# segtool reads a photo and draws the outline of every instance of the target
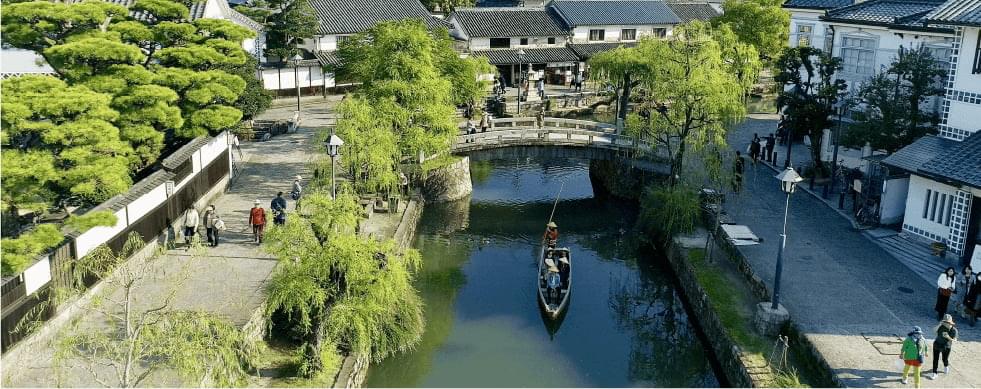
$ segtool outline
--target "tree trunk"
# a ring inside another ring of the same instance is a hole
[[[305,336],[306,345],[304,352],[304,356],[307,361],[309,368],[305,373],[308,378],[312,378],[323,369],[323,361],[321,357],[321,352],[324,341],[324,335],[326,323],[326,314],[318,311],[311,315],[311,331]]]
[[[631,77],[629,72],[625,72],[623,78],[623,90],[621,95],[620,102],[618,110],[618,118],[625,122],[629,101],[632,85]]]
[[[674,187],[678,182],[683,166],[684,155],[686,150],[686,142],[683,138],[679,144],[677,152],[671,163],[671,175],[669,179],[670,186]]]

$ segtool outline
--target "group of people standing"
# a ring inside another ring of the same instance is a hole
[[[761,159],[767,162],[774,163],[774,159],[773,151],[775,147],[775,137],[773,133],[762,138],[755,134],[747,150],[754,165]]]
[[[186,245],[189,249],[197,232],[203,221],[209,247],[217,247],[219,243],[219,237],[222,231],[226,231],[226,226],[217,211],[214,204],[208,206],[202,218],[198,211],[192,206],[185,210],[181,222],[183,237]],[[264,229],[267,222],[266,210],[261,207],[261,201],[256,198],[248,215],[248,223],[252,229],[253,243],[262,244]],[[283,197],[284,192],[278,192],[277,196],[271,201],[270,208],[272,212],[273,222],[278,225],[285,225],[286,219],[287,200]],[[298,175],[293,182],[290,196],[296,203],[295,209],[299,210],[303,189],[301,181],[302,177]]]
[[[965,266],[958,275],[953,267],[948,267],[937,279],[937,300],[934,308],[938,315],[939,325],[934,329],[935,337],[930,348],[921,328],[915,325],[902,344],[900,355],[904,365],[901,381],[906,384],[911,371],[916,388],[920,387],[920,373],[921,367],[932,349],[932,368],[929,378],[936,379],[939,373],[939,362],[942,360],[944,366],[943,373],[947,374],[950,370],[950,357],[953,346],[958,339],[958,331],[952,314],[947,313],[951,299],[955,302],[954,309],[962,318],[967,318],[973,327],[976,323],[978,312],[981,308],[979,297],[981,293],[981,273],[974,273],[971,266]]]

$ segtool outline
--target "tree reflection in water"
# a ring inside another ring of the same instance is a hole
[[[641,253],[646,258],[638,261],[639,279],[612,279],[609,306],[618,326],[630,334],[631,340],[628,374],[630,381],[643,386],[678,387],[710,387],[719,385],[715,377],[709,373],[707,354],[698,339],[681,301],[664,267],[653,264],[649,254]]]

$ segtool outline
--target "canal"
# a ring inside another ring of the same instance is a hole
[[[514,160],[473,163],[474,191],[471,199],[447,204],[428,204],[419,225],[415,244],[425,259],[415,283],[425,301],[427,327],[420,345],[411,351],[370,366],[366,387],[628,387],[632,386],[709,387],[720,385],[665,266],[651,258],[655,255],[643,251],[633,233],[637,207],[595,196],[588,175],[588,160]],[[563,181],[565,185],[554,217],[560,228],[559,245],[573,249],[573,290],[569,310],[561,322],[551,323],[542,317],[535,295],[536,252],[556,194]]]

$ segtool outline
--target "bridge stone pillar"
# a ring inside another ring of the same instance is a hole
[[[462,199],[470,195],[473,189],[470,173],[470,162],[469,157],[464,157],[456,163],[430,171],[425,179],[423,187],[423,193],[427,201],[436,202],[452,201]]]

